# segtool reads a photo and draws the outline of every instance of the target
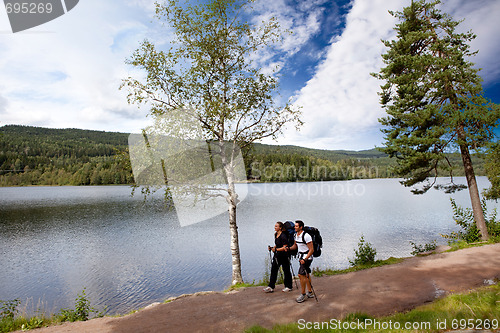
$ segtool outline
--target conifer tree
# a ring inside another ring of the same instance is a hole
[[[421,0],[413,2],[401,12],[389,12],[400,20],[395,29],[398,36],[393,40],[383,41],[388,49],[387,53],[382,55],[385,66],[374,76],[387,82],[381,86],[381,103],[388,116],[378,120],[384,125],[385,143],[381,150],[398,160],[393,172],[405,178],[402,184],[409,187],[424,182],[422,188],[412,190],[417,194],[424,193],[435,185],[436,179],[444,169],[450,178],[450,184],[434,186],[452,192],[464,187],[453,183],[452,166],[445,153],[449,152],[460,151],[467,181],[475,220],[480,231],[482,239],[487,239],[488,235],[471,158],[470,151],[482,148],[493,138],[493,131],[499,118],[499,107],[491,103],[484,97],[481,78],[470,59],[476,52],[471,52],[469,43],[476,37],[472,32],[460,33],[455,30],[460,23],[438,8],[440,1],[429,2]]]

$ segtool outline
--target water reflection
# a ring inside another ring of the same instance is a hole
[[[230,284],[231,272],[228,219],[225,214],[210,219],[202,223],[181,227],[174,211],[169,211],[158,196],[144,203],[141,197],[130,197],[130,187],[117,186],[101,187],[54,187],[0,188],[0,299],[32,299],[35,306],[39,299],[45,302],[44,310],[54,312],[63,307],[73,307],[76,296],[84,287],[93,305],[102,308],[105,304],[111,313],[123,313],[172,296],[204,290],[222,290]],[[414,196],[395,179],[340,182],[271,184],[248,184],[248,195],[238,208],[238,219],[244,280],[260,280],[264,274],[267,245],[272,243],[274,221],[302,219],[308,224],[320,228],[324,241],[323,255],[314,262],[315,267],[345,268],[362,233],[378,250],[378,259],[393,256],[408,256],[411,251],[410,240],[418,244],[427,243],[438,238],[438,234],[456,230],[451,220],[450,195],[433,190],[422,196]],[[453,195],[459,204],[468,205],[468,192]],[[480,185],[485,188],[488,184],[486,178],[479,178]]]

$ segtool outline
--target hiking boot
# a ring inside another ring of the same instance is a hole
[[[306,291],[306,296],[309,298],[314,298],[314,294],[312,292],[308,291],[307,293]]]
[[[286,287],[281,291],[286,292],[290,292],[293,290],[290,288]]]
[[[296,302],[301,303],[305,301],[306,299],[306,295],[302,294],[296,299]]]
[[[267,293],[271,293],[275,290],[274,289],[268,286],[269,287],[264,288],[263,291]]]

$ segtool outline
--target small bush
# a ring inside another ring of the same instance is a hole
[[[0,320],[6,320],[8,319],[13,320],[18,311],[17,308],[20,304],[21,303],[19,299],[13,299],[15,300],[4,301],[0,300]]]
[[[411,255],[417,255],[421,253],[432,251],[436,249],[437,247],[437,241],[435,240],[430,243],[429,243],[422,245],[418,245],[415,243],[411,241],[410,242],[413,248],[413,250],[411,253]]]
[[[49,317],[47,317],[43,314],[27,318],[23,314],[19,314],[18,308],[21,303],[18,299],[7,301],[0,300],[0,333],[4,333],[19,330],[28,330],[37,328],[58,322],[71,321],[84,321],[90,319],[90,314],[95,314],[95,317],[101,317],[105,315],[106,307],[103,312],[98,312],[91,306],[84,289],[81,295],[79,294],[75,302],[75,309],[63,309],[58,313]]]
[[[453,232],[447,235],[442,235],[442,237],[446,238],[453,242],[462,240],[468,243],[472,243],[481,241],[481,236],[474,219],[473,212],[471,208],[463,208],[457,205],[454,199],[450,197],[453,213],[453,219],[457,225],[462,229],[457,232]],[[497,221],[497,211],[496,209],[488,216],[486,201],[484,197],[481,204],[489,235],[494,241],[500,239],[500,221]]]
[[[23,331],[32,329],[39,328],[43,326],[44,322],[43,318],[36,317],[32,317],[31,319],[24,324],[22,324],[21,328]]]
[[[104,316],[104,312],[99,312],[93,307],[91,307],[90,302],[87,298],[85,291],[83,288],[82,295],[78,294],[75,303],[75,309],[61,309],[59,314],[57,316],[59,321],[63,322],[66,321],[74,322],[75,321],[87,321],[90,317],[91,313],[96,313],[95,317],[100,317]]]
[[[366,242],[363,235],[362,235],[359,241],[358,245],[358,249],[355,249],[355,257],[353,260],[349,259],[349,263],[353,266],[364,265],[369,265],[375,263],[376,250],[373,248],[372,244]]]

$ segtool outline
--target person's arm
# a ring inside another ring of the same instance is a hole
[[[287,247],[286,243],[286,239],[279,239],[279,243],[280,241],[283,244],[281,248],[280,246],[279,249],[277,245],[273,246],[275,247],[270,247],[270,250],[274,252],[284,252],[288,250]]]
[[[281,247],[276,249],[276,250],[280,252],[284,252],[288,251],[287,241],[289,240],[283,235],[285,234],[281,234],[280,239],[280,241],[282,245]]]

